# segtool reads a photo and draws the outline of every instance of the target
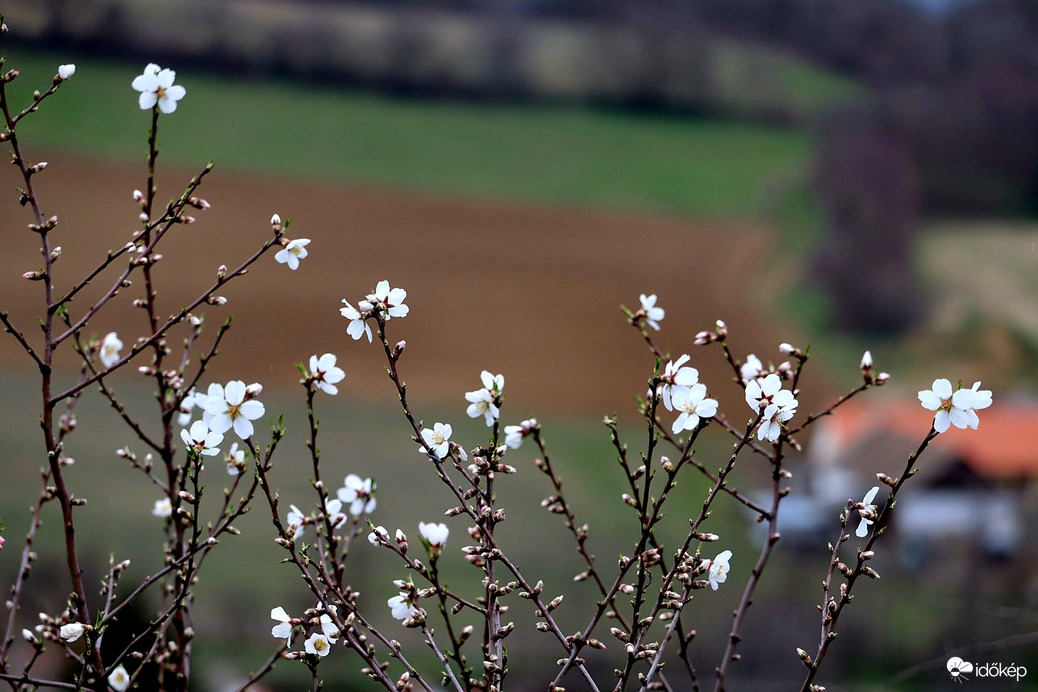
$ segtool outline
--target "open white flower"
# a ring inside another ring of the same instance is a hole
[[[865,495],[861,503],[862,507],[858,510],[861,520],[856,530],[855,535],[860,538],[864,537],[868,534],[869,528],[874,522],[876,516],[877,506],[872,503],[879,491],[879,487],[875,486]]]
[[[345,372],[340,368],[336,366],[337,357],[331,353],[325,353],[319,357],[315,355],[311,356],[309,362],[310,376],[319,389],[330,395],[336,395],[338,391],[337,383],[341,382],[345,377]]]
[[[347,328],[347,334],[355,340],[359,340],[362,336],[366,335],[370,344],[372,341],[372,331],[366,320],[370,313],[366,311],[362,312],[344,299],[341,302],[347,306],[340,309],[340,314],[345,318],[351,320]]]
[[[706,386],[700,382],[690,387],[676,387],[672,395],[674,409],[680,412],[672,427],[672,431],[675,435],[684,430],[696,430],[702,418],[711,418],[717,413],[718,403],[715,399],[706,398],[707,390]]]
[[[286,517],[286,532],[291,535],[293,540],[297,540],[304,532],[306,517],[298,507],[294,505],[290,505],[290,510]]]
[[[391,288],[387,280],[378,281],[374,293],[368,296],[368,300],[381,311],[387,321],[394,317],[405,317],[409,311],[409,307],[403,303],[407,294],[403,288]]]
[[[308,254],[306,247],[311,241],[308,239],[303,238],[289,241],[285,247],[275,254],[275,260],[279,263],[287,264],[290,270],[294,270],[298,269],[301,259],[307,258]]]
[[[172,503],[169,497],[165,497],[155,501],[152,512],[153,516],[160,518],[169,518],[172,514]]]
[[[769,374],[758,357],[754,354],[749,354],[744,362],[740,367],[740,373],[744,382],[748,383],[754,380],[762,379]]]
[[[60,638],[67,642],[75,642],[85,633],[87,628],[82,623],[72,622],[61,626],[59,632]]]
[[[918,391],[918,397],[924,409],[936,412],[933,425],[937,433],[944,433],[952,424],[961,429],[969,428],[976,429],[979,424],[979,418],[976,413],[976,409],[984,409],[991,405],[991,390],[980,390],[981,382],[976,382],[971,389],[960,388],[953,392],[951,382],[943,377],[934,381],[931,390]]]
[[[99,358],[106,369],[109,368],[121,359],[120,352],[123,347],[123,343],[118,337],[116,332],[110,332],[104,338],[99,350]]]
[[[238,449],[238,443],[234,442],[231,447],[224,457],[227,467],[228,474],[232,476],[237,476],[246,468],[245,457],[245,449]]]
[[[63,64],[58,67],[58,75],[61,80],[66,80],[70,78],[75,74],[76,70],[76,64]]]
[[[420,522],[419,527],[420,533],[424,541],[428,543],[434,555],[438,555],[441,551],[447,540],[449,535],[449,529],[444,523],[428,523]]]
[[[348,505],[350,514],[355,517],[371,513],[375,510],[377,503],[374,493],[373,482],[371,478],[363,479],[357,474],[348,474],[344,480],[344,487],[337,489],[337,497],[343,503]]]
[[[324,634],[315,632],[304,642],[304,649],[306,653],[323,657],[327,656],[330,652],[331,648],[331,642]]]
[[[674,406],[672,402],[673,393],[676,389],[692,387],[698,383],[698,369],[684,366],[690,359],[690,355],[684,354],[676,360],[668,362],[665,367],[665,371],[661,376],[660,394],[665,408],[669,411],[674,411]]]
[[[768,404],[763,413],[761,421],[757,433],[758,440],[762,440],[766,439],[772,442],[777,441],[781,434],[783,424],[793,417],[796,412],[796,400],[793,400],[792,406],[781,406],[776,403]]]
[[[446,457],[449,451],[449,439],[452,433],[452,426],[448,424],[437,422],[432,430],[427,428],[422,430],[421,434],[424,445],[418,448],[420,452],[433,455],[438,459],[442,459]]]
[[[325,613],[320,616],[319,621],[324,636],[328,639],[329,643],[335,644],[342,631],[337,627],[329,613]],[[336,606],[332,605],[330,608],[333,614],[336,612]]]
[[[215,397],[212,385],[205,404],[205,409],[211,416],[209,423],[211,429],[222,434],[233,428],[235,432],[243,441],[254,435],[254,427],[251,421],[259,418],[265,414],[264,404],[253,398],[246,400],[247,388],[243,380],[230,381]]]
[[[748,381],[745,388],[745,399],[750,408],[758,412],[763,408],[773,403],[783,408],[796,408],[797,403],[791,390],[782,390],[782,381],[778,374],[771,373],[759,381],[755,379]]]
[[[161,70],[157,64],[148,64],[143,73],[135,78],[132,83],[132,88],[140,92],[139,105],[142,110],[149,110],[157,105],[160,112],[164,114],[170,114],[176,111],[178,101],[186,95],[186,88],[174,84],[176,73],[168,68]]]
[[[665,318],[665,310],[656,306],[657,298],[656,294],[648,295],[640,294],[639,298],[641,306],[639,313],[643,314],[646,322],[650,327],[657,331],[660,329],[659,322]]]
[[[117,692],[124,692],[130,681],[130,676],[124,666],[118,665],[107,678],[108,685]]]
[[[514,449],[518,449],[521,445],[524,438],[529,435],[538,424],[536,419],[529,419],[524,421],[519,425],[505,426],[504,430],[505,436],[505,445],[509,448]]]
[[[406,622],[413,616],[417,609],[408,593],[401,591],[398,596],[393,597],[387,600],[387,605],[391,608],[392,616],[402,622]]]
[[[184,442],[199,455],[208,456],[216,456],[220,451],[218,447],[224,437],[222,433],[213,430],[202,420],[193,422],[190,428],[181,430],[181,437]]]
[[[348,516],[342,510],[343,503],[337,499],[328,499],[325,504],[325,511],[328,521],[333,529],[338,529],[348,521]]]
[[[286,646],[290,645],[293,631],[293,626],[292,619],[287,613],[283,607],[279,606],[272,609],[270,613],[270,617],[279,623],[273,627],[271,631],[272,636],[278,639],[285,639]]]
[[[726,581],[730,568],[729,561],[732,556],[732,550],[725,550],[716,556],[713,560],[709,561],[708,578],[710,586],[714,591],[718,590],[718,585]]]

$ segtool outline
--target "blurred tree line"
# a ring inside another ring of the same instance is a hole
[[[912,233],[921,215],[1032,215],[1038,199],[1038,4],[1031,0],[854,0],[308,0],[6,0],[6,12],[32,17],[34,39],[110,53],[257,74],[290,74],[327,83],[359,84],[397,92],[499,100],[562,99],[785,123],[817,131],[818,153],[812,187],[828,228],[810,263],[809,276],[832,297],[835,326],[850,331],[899,332],[920,318],[922,302],[912,274]]]

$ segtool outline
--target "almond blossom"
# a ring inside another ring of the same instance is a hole
[[[237,476],[246,468],[245,457],[245,449],[238,449],[238,443],[234,442],[224,457],[227,467],[227,473],[232,476]]]
[[[391,288],[388,280],[381,280],[376,286],[374,293],[367,296],[368,300],[381,312],[386,320],[395,317],[405,317],[409,311],[409,307],[403,303],[407,294],[403,288]]]
[[[644,317],[646,323],[654,330],[659,331],[660,327],[658,323],[665,318],[665,310],[656,306],[657,298],[656,294],[648,295],[640,294],[639,298],[641,307],[636,316],[640,315]]]
[[[338,391],[337,383],[341,382],[345,377],[345,372],[340,368],[336,366],[337,357],[331,353],[325,353],[319,357],[313,354],[309,360],[309,376],[319,389],[330,395],[336,395]]]
[[[500,411],[497,404],[504,387],[504,378],[502,374],[495,375],[484,369],[481,373],[481,380],[484,387],[478,390],[467,392],[464,397],[471,403],[466,410],[468,417],[477,418],[482,415],[488,427],[492,427],[494,423],[500,417]]]
[[[292,619],[287,613],[283,607],[279,606],[272,609],[270,613],[270,617],[279,623],[273,627],[271,631],[272,636],[278,639],[285,639],[285,644],[290,646],[293,630],[293,624]]]
[[[856,530],[855,535],[860,538],[864,537],[868,534],[869,528],[874,522],[876,516],[877,506],[872,503],[876,496],[879,490],[879,486],[874,486],[868,492],[861,501],[861,506],[858,510],[861,520]]]
[[[446,457],[450,449],[449,439],[452,433],[452,425],[438,422],[436,422],[433,429],[426,428],[421,431],[421,435],[424,445],[419,447],[419,451],[434,456],[438,459],[442,459]]]
[[[684,430],[696,430],[702,418],[711,418],[717,413],[718,402],[714,399],[706,398],[707,390],[705,384],[699,383],[689,387],[682,387],[676,388],[672,395],[674,409],[681,413],[672,426],[672,431],[675,435]]]
[[[117,692],[124,692],[130,682],[130,676],[124,666],[118,665],[107,678],[108,685]]]
[[[286,517],[286,533],[292,536],[292,540],[297,540],[303,534],[306,522],[306,517],[298,507],[294,505],[290,505],[290,510]]]
[[[504,430],[505,436],[505,444],[508,448],[517,449],[521,446],[523,439],[530,434],[538,425],[536,419],[531,419],[523,420],[520,425],[505,426]]]
[[[57,73],[61,80],[66,80],[70,78],[75,74],[76,70],[76,64],[63,64],[58,67],[58,71]]]
[[[398,595],[387,600],[387,604],[390,608],[394,618],[400,620],[405,623],[417,612],[417,608],[414,604],[409,593],[402,591]]]
[[[764,378],[769,374],[767,369],[763,365],[759,358],[754,354],[749,354],[746,358],[745,362],[740,366],[740,373],[742,380],[746,383]]]
[[[725,550],[719,554],[712,560],[708,562],[708,580],[710,585],[713,590],[718,590],[718,585],[726,581],[730,568],[729,561],[732,556],[732,550]]]
[[[214,432],[224,433],[233,428],[235,432],[243,441],[254,435],[254,427],[251,421],[262,417],[265,412],[264,404],[248,396],[247,388],[243,380],[230,381],[224,388],[217,385],[210,386],[205,405],[205,412],[211,416],[209,424]]]
[[[344,480],[344,487],[337,489],[337,497],[343,503],[349,506],[349,513],[355,517],[371,513],[375,510],[377,502],[374,496],[375,488],[371,478],[363,479],[357,474],[348,474]]]
[[[186,95],[186,88],[174,84],[176,73],[168,68],[162,69],[156,64],[150,63],[145,68],[143,73],[135,78],[132,83],[132,88],[141,93],[139,97],[139,105],[142,110],[147,110],[157,106],[160,112],[164,114],[170,114],[176,111],[178,101]]]
[[[223,440],[223,434],[212,429],[203,421],[194,421],[189,429],[181,429],[181,438],[195,454],[202,456],[214,456],[220,453],[218,446]]]
[[[152,512],[153,516],[160,518],[169,518],[172,514],[172,503],[169,497],[164,497],[154,502]]]
[[[275,259],[278,263],[287,264],[289,268],[294,271],[300,266],[300,260],[305,258],[309,255],[305,247],[311,242],[308,238],[289,240],[286,245],[280,251],[275,254]]]
[[[330,652],[331,648],[331,644],[329,640],[324,634],[314,632],[304,643],[304,649],[306,653],[323,657],[327,656]]]
[[[419,528],[423,541],[429,545],[431,552],[434,557],[439,555],[449,536],[449,529],[444,523],[429,523],[419,522]]]
[[[106,369],[111,367],[120,360],[120,352],[123,347],[123,343],[118,337],[116,332],[110,332],[104,338],[99,350],[99,358]]]
[[[936,412],[933,424],[935,432],[942,433],[948,430],[951,425],[961,429],[969,428],[976,429],[979,424],[979,418],[975,411],[979,409],[985,409],[991,405],[991,390],[980,390],[981,382],[976,382],[971,389],[958,388],[954,393],[950,381],[940,377],[934,381],[931,390],[922,390],[917,394],[923,408]]]
[[[344,299],[340,302],[344,303],[346,307],[340,309],[340,314],[345,318],[351,320],[350,324],[347,327],[347,334],[355,340],[359,340],[362,336],[366,335],[370,344],[373,340],[371,327],[365,322],[370,315],[370,310],[360,311]]]

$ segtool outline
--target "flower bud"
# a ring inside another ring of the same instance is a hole
[[[873,364],[873,360],[870,351],[866,350],[864,353],[860,362],[860,369],[864,371],[871,370]]]
[[[246,387],[245,396],[246,400],[259,396],[263,389],[262,385],[258,383],[252,383]]]
[[[58,81],[66,80],[70,78],[75,74],[76,68],[76,64],[65,64],[59,66],[57,73]]]
[[[276,213],[271,216],[270,222],[273,229],[279,229],[282,225],[282,220],[279,214]]]
[[[81,623],[75,622],[77,623],[69,623],[62,626],[59,631],[61,639],[67,642],[75,642],[89,629]]]
[[[134,201],[138,203],[142,203],[145,199],[142,191],[138,189],[134,189],[132,195]]]

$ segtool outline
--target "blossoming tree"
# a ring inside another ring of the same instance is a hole
[[[205,341],[203,309],[225,303],[219,291],[251,269],[300,271],[311,240],[285,236],[291,223],[273,214],[268,238],[249,255],[214,269],[212,283],[171,316],[162,316],[153,269],[166,234],[210,205],[197,195],[212,167],[204,168],[168,203],[158,200],[155,181],[160,121],[176,112],[187,92],[171,69],[151,64],[128,82],[151,119],[145,186],[133,193],[139,224],[121,247],[104,254],[84,276],[62,273],[58,218],[45,211],[35,190],[46,164],[29,160],[18,126],[74,79],[75,65],[60,65],[51,85],[26,104],[12,104],[5,86],[20,76],[13,69],[0,76],[1,136],[23,181],[18,197],[28,216],[26,231],[40,238],[42,268],[23,275],[38,291],[1,300],[37,300],[42,331],[34,338],[1,310],[0,321],[39,373],[44,476],[9,596],[0,653],[0,678],[13,689],[187,689],[192,678],[196,578],[207,556],[249,507],[260,504],[270,516],[272,539],[301,578],[311,607],[296,613],[270,603],[271,653],[239,687],[244,691],[284,660],[305,666],[318,690],[326,657],[352,655],[373,684],[388,690],[502,690],[507,686],[509,661],[524,654],[507,609],[524,599],[537,612],[536,630],[553,640],[558,660],[541,671],[547,689],[686,689],[691,685],[726,689],[754,594],[779,539],[778,522],[788,490],[785,457],[813,422],[836,411],[843,402],[889,380],[864,354],[856,387],[821,411],[805,416],[799,409],[799,382],[809,358],[807,351],[782,343],[783,363],[768,367],[754,354],[739,359],[730,349],[726,323],[699,333],[691,346],[710,348],[728,365],[746,400],[723,411],[685,352],[674,359],[656,343],[667,314],[655,294],[639,296],[638,307],[623,314],[649,349],[644,367],[650,385],[637,409],[645,431],[640,455],[632,456],[614,418],[607,421],[638,537],[611,567],[596,561],[590,550],[591,536],[565,492],[536,419],[505,425],[505,375],[483,370],[477,390],[459,385],[458,412],[485,422],[490,441],[472,446],[458,439],[448,421],[426,427],[410,405],[404,380],[407,292],[385,280],[339,309],[348,340],[328,348],[379,348],[425,473],[442,488],[445,521],[421,522],[417,551],[403,530],[370,522],[377,508],[375,480],[349,473],[337,489],[323,479],[315,414],[319,396],[335,396],[346,377],[334,353],[314,354],[301,369],[308,423],[305,436],[312,463],[312,500],[284,508],[279,498],[274,460],[286,430],[265,410],[260,384],[210,382],[207,371],[229,324]],[[153,515],[163,521],[167,538],[153,574],[135,585],[122,582],[128,563],[113,560],[100,582],[89,583],[82,570],[77,497],[67,481],[65,443],[76,428],[76,407],[89,387],[97,387],[137,440],[118,452],[157,489]],[[805,664],[801,690],[824,690],[816,681],[859,577],[879,577],[868,563],[894,509],[894,501],[930,442],[951,426],[976,428],[992,393],[939,379],[918,398],[936,417],[898,476],[876,475],[888,492],[880,503],[876,485],[835,519],[816,646],[787,651]],[[591,583],[599,598],[577,631],[566,631],[554,615],[566,595],[546,592],[537,564],[519,564],[500,543],[497,529],[507,518],[495,491],[519,469],[512,456],[526,445],[552,490],[543,507],[560,516],[584,567],[574,580]],[[730,588],[735,580],[744,582],[724,653],[709,681],[694,669],[686,606],[698,590]],[[23,607],[32,582],[35,532],[52,516],[64,526],[64,566],[70,597],[33,617]],[[754,560],[732,554],[724,536],[711,532],[710,508],[726,499],[740,503],[768,527],[767,539]],[[674,484],[685,474],[702,474],[711,486],[678,544],[666,544],[659,534]],[[350,584],[346,563],[361,551],[397,562],[402,575],[389,599],[362,597]],[[128,343],[113,331],[98,341],[86,330],[96,314],[117,308],[113,297],[130,290],[143,313],[144,335]],[[150,413],[128,409],[107,384],[112,373],[133,366],[151,381],[159,407]],[[149,591],[160,594],[160,605],[119,651],[101,647],[102,636]],[[771,500],[762,505],[727,484],[745,456],[762,457],[770,468]],[[715,472],[692,451],[707,431],[729,441],[729,453]],[[54,648],[70,662],[68,677],[53,680],[37,672],[37,661]],[[464,560],[472,565],[471,582],[449,587],[439,572],[443,560]],[[226,462],[225,493],[206,492],[216,481],[206,458]],[[55,365],[70,353],[78,364],[78,377],[66,383]],[[375,625],[369,614],[388,607],[397,624],[389,630]],[[107,287],[93,304],[73,301],[91,283]],[[418,647],[431,648],[436,664],[425,667],[410,653]],[[158,435],[141,423],[149,414],[158,420]],[[460,534],[468,545],[453,551],[448,542]],[[276,262],[257,265],[268,252]]]

